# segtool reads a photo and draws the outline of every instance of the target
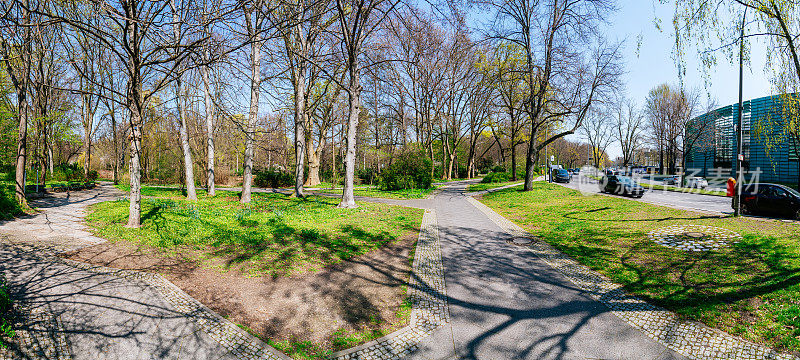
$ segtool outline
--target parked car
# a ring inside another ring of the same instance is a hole
[[[676,185],[680,184],[681,179],[679,175],[672,175],[667,177],[662,180],[664,185]]]
[[[578,168],[574,168],[576,169],[572,169],[571,173],[574,175],[578,175],[580,173],[580,169]]]
[[[784,217],[789,217],[800,221],[800,192],[792,188],[786,186],[775,184],[749,184],[742,189],[741,208],[743,214],[750,215],[770,215]]]
[[[608,193],[622,195],[629,195],[636,198],[641,198],[646,190],[630,177],[615,175],[605,176],[600,182],[600,191],[603,193]]]
[[[572,180],[571,179],[572,176],[569,171],[565,169],[554,169],[552,173],[552,178],[554,182],[561,183],[568,183]]]
[[[707,180],[701,177],[687,177],[685,187],[690,188],[706,189],[709,185]]]

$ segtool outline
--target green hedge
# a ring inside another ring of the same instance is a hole
[[[423,154],[415,152],[408,152],[397,156],[393,162],[378,175],[378,187],[382,190],[390,191],[408,189],[427,189],[431,187],[432,179],[431,174],[432,164],[430,160]]]

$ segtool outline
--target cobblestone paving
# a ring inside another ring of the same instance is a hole
[[[791,355],[778,353],[768,348],[740,339],[698,323],[680,320],[675,314],[662,308],[652,305],[626,293],[622,287],[574,260],[542,241],[538,241],[529,233],[517,225],[501,216],[488,207],[473,198],[469,198],[470,202],[484,213],[499,226],[515,237],[529,237],[535,240],[528,249],[562,273],[574,283],[585,290],[589,295],[603,303],[611,309],[613,313],[634,327],[671,349],[685,356],[694,359],[797,359]]]
[[[333,354],[333,359],[353,359],[374,360],[403,359],[414,351],[420,340],[429,335],[435,330],[449,321],[449,315],[441,256],[437,223],[435,212],[431,211],[426,211],[423,217],[419,239],[417,245],[411,278],[409,282],[409,289],[412,300],[412,306],[411,317],[409,325],[393,333],[362,345]]]
[[[675,225],[652,230],[647,236],[654,242],[663,246],[685,251],[692,251],[699,252],[715,250],[725,247],[740,240],[742,236],[737,233],[723,228],[700,225]]]
[[[39,308],[30,309],[23,307],[15,311],[20,314],[25,314],[14,321],[15,337],[16,343],[13,348],[0,349],[0,360],[13,360],[23,357],[31,359],[41,359],[64,360],[71,359],[69,348],[62,325],[58,317]]]

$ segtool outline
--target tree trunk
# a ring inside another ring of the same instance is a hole
[[[357,64],[350,64],[350,73],[348,97],[349,103],[349,111],[347,131],[347,149],[345,159],[345,183],[344,181],[342,200],[338,206],[339,208],[353,208],[357,207],[354,198],[353,188],[354,186],[355,160],[356,154],[356,139],[361,103],[361,89],[358,71]]]
[[[126,227],[133,228],[137,228],[141,226],[141,166],[140,162],[141,144],[141,132],[142,118],[137,106],[132,103],[132,98],[129,101],[129,109],[131,109],[131,130],[130,153],[130,191],[129,218]],[[132,96],[139,96],[140,93],[136,92]]]
[[[526,159],[526,171],[524,185],[524,191],[531,191],[533,184],[535,168],[535,165],[539,158],[539,149],[534,145],[534,141],[535,137],[533,135],[529,141],[529,145],[528,152]],[[549,168],[547,168],[547,172],[549,173]]]
[[[184,165],[185,181],[188,200],[197,200],[193,170],[193,161],[191,151],[189,144],[186,116],[182,102],[182,73],[179,68],[175,85],[176,93],[176,103],[179,120],[179,134],[184,157],[183,161]],[[179,26],[183,23],[177,10],[176,0],[172,0],[170,4],[173,12],[173,30],[175,43],[180,44],[181,39]]]
[[[516,147],[515,140],[512,136],[511,143],[511,165],[512,181],[516,181],[517,179],[516,162]],[[527,169],[527,165],[526,163],[526,167]]]
[[[304,186],[315,186],[321,183],[319,176],[320,166],[320,155],[321,149],[325,146],[321,139],[319,146],[316,151],[311,137],[307,135],[306,148],[306,152],[308,160],[308,169],[309,173]]]
[[[246,132],[243,177],[243,191],[240,199],[241,203],[248,203],[251,201],[253,157],[254,129],[258,114],[259,101],[260,69],[261,52],[260,33],[255,35],[255,40],[251,44],[251,76],[250,99],[250,107]]]
[[[201,67],[202,78],[204,85],[205,95],[204,93],[205,102],[207,137],[207,154],[208,158],[207,169],[207,187],[208,196],[212,197],[215,196],[215,191],[214,162],[215,158],[214,153],[214,110],[211,93],[208,64]],[[210,56],[208,48],[207,47],[203,51],[206,62]]]
[[[89,171],[91,156],[91,143],[93,123],[93,112],[90,108],[91,104],[90,98],[89,100],[85,94],[82,98],[84,105],[84,114],[83,112],[84,119],[83,121],[85,138],[84,147],[84,179],[88,180],[89,175]]]
[[[28,111],[28,107],[26,95],[27,90],[18,91],[18,113],[19,119],[17,152],[15,182],[15,189],[17,200],[24,207],[28,206],[25,195],[26,167],[27,161],[27,133]]]
[[[113,108],[111,118],[112,124],[113,150],[113,155],[114,155],[112,163],[113,171],[113,180],[114,186],[118,184],[119,157],[118,149],[117,134],[117,127],[115,115],[113,113]]]
[[[53,175],[54,168],[53,159],[53,152],[52,141],[48,144],[47,151],[47,155],[48,169],[51,176]]]
[[[179,122],[180,126],[179,130],[180,134],[179,134],[184,157],[184,165],[185,181],[187,192],[187,200],[197,200],[193,167],[194,162],[188,137],[187,121],[182,104],[181,93],[181,88],[182,86],[180,76],[176,81],[176,93],[177,97],[176,101],[178,109]]]
[[[305,90],[305,67],[297,65],[293,72],[295,91],[295,132],[294,136],[295,146],[295,173],[294,196],[302,198],[304,196],[303,187],[305,176],[304,172],[305,162],[306,121],[305,98],[306,97]]]

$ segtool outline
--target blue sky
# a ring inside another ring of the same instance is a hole
[[[603,31],[608,39],[625,41],[623,56],[626,72],[623,78],[627,96],[635,100],[639,107],[643,104],[649,90],[662,83],[668,83],[675,86],[680,85],[677,67],[673,54],[675,37],[672,22],[674,8],[672,4],[661,5],[657,0],[617,0],[618,11],[610,15],[609,24]],[[707,88],[703,76],[703,71],[698,65],[698,49],[692,46],[685,53],[686,73],[682,81],[686,88],[698,88],[701,92],[703,105],[712,99],[720,108],[738,101],[738,62],[731,64],[723,54],[719,54],[717,67],[707,70],[710,77],[710,84]],[[763,71],[765,60],[765,47],[763,43],[751,42],[752,68],[744,68],[744,100],[770,95],[771,89],[768,75]],[[489,14],[472,12],[469,17],[474,20],[473,26],[481,26],[477,23]],[[613,159],[621,154],[619,144],[612,144],[608,151]],[[570,139],[581,139],[580,135],[572,135]],[[661,23],[661,31],[656,25],[657,18]],[[642,43],[637,50],[640,38]]]
[[[626,39],[624,59],[627,72],[624,77],[628,96],[634,99],[639,105],[643,104],[649,90],[661,83],[679,84],[677,67],[672,56],[674,45],[674,31],[672,27],[673,8],[672,4],[662,5],[652,0],[627,0],[618,2],[619,11],[611,17],[611,23],[606,33],[609,38]],[[720,54],[717,66],[709,70],[711,85],[706,89],[698,61],[697,48],[691,48],[686,52],[687,72],[683,81],[687,88],[700,88],[704,96],[716,101],[717,106],[725,106],[738,101],[738,63],[730,64],[727,58]],[[765,54],[766,48],[763,43],[751,42],[752,68],[745,68],[743,94],[744,100],[770,95],[772,92],[768,74],[764,73]],[[609,151],[612,158],[620,155],[619,144],[614,144]],[[655,24],[656,17],[660,19],[663,31],[659,31]],[[642,39],[638,54],[636,50],[637,39],[640,35]]]

